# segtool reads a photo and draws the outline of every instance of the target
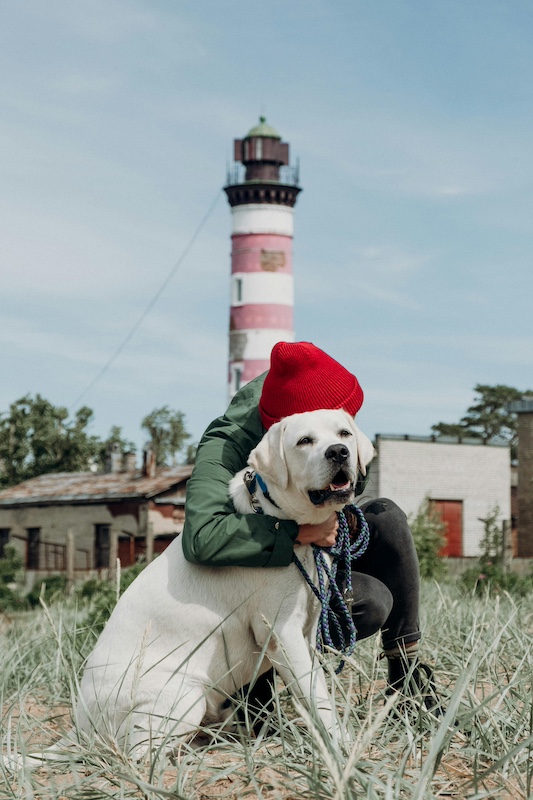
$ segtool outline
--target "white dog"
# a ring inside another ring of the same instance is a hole
[[[143,571],[121,597],[85,665],[75,715],[78,729],[87,734],[95,733],[132,750],[136,758],[158,743],[170,749],[195,733],[201,725],[225,718],[228,698],[273,664],[287,686],[298,698],[317,711],[329,731],[335,727],[323,671],[313,656],[320,605],[294,564],[280,568],[212,568],[190,564],[184,558],[179,537]],[[234,477],[228,490],[239,513],[252,513],[255,505],[271,516],[317,525],[352,501],[358,472],[364,473],[374,453],[371,442],[357,428],[352,418],[343,410],[324,410],[290,416],[271,427],[249,458],[249,466]],[[316,574],[311,546],[300,546],[297,554],[312,578]],[[267,487],[267,497],[259,486],[250,495],[250,472],[259,474]]]

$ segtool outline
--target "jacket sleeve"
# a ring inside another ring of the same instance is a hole
[[[292,521],[278,520],[267,515],[236,513],[228,494],[228,484],[233,475],[246,465],[249,452],[258,444],[264,432],[257,408],[264,375],[246,385],[235,397],[226,414],[213,422],[205,432],[199,445],[194,469],[187,485],[184,527],[182,537],[184,554],[188,561],[209,566],[275,567],[289,565],[293,556],[293,545],[298,533],[298,525]]]

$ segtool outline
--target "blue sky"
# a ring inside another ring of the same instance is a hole
[[[234,138],[242,138],[262,113],[290,144],[292,162],[299,158],[302,191],[296,207],[294,251],[296,336],[322,347],[357,375],[367,395],[358,419],[365,433],[429,434],[432,423],[458,421],[472,401],[476,382],[532,389],[533,343],[533,6],[529,1],[467,0],[197,0],[115,0],[20,2],[6,0],[0,8],[0,274],[1,352],[0,412],[28,391],[74,409],[85,403],[96,412],[91,431],[103,437],[115,423],[142,448],[141,417],[162,404],[183,411],[194,440],[225,407],[230,260],[230,213],[222,188]],[[148,305],[166,281],[214,199],[218,198],[196,241],[149,312]],[[108,369],[94,380],[144,314],[144,319]]]

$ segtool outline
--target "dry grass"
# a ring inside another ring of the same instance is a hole
[[[489,600],[462,596],[453,586],[424,588],[424,658],[436,666],[436,682],[448,708],[444,719],[436,720],[412,706],[409,714],[386,706],[383,692],[385,671],[376,640],[362,642],[338,678],[331,668],[330,682],[346,733],[346,743],[336,747],[304,709],[296,709],[282,692],[273,724],[276,734],[267,738],[255,738],[243,731],[233,736],[212,730],[198,746],[183,745],[176,759],[156,752],[145,763],[135,764],[115,748],[103,742],[79,747],[83,760],[77,763],[49,764],[34,771],[24,770],[15,775],[4,772],[0,797],[45,800],[107,798],[187,799],[232,798],[302,800],[306,798],[348,800],[359,798],[405,798],[411,800],[450,797],[475,800],[487,797],[514,800],[533,798],[533,722],[532,689],[533,667],[533,598]],[[9,737],[19,752],[29,752],[51,743],[70,726],[70,702],[77,674],[92,643],[92,632],[82,629],[83,613],[67,606],[47,614],[38,612],[15,619],[0,637],[0,683],[3,707],[2,731],[5,748]]]

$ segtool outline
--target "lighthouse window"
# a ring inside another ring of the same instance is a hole
[[[234,391],[237,392],[241,388],[242,378],[242,370],[240,367],[236,367],[234,371]]]
[[[236,278],[234,282],[234,287],[235,303],[241,303],[243,299],[243,290],[242,283],[243,283],[241,278]]]

